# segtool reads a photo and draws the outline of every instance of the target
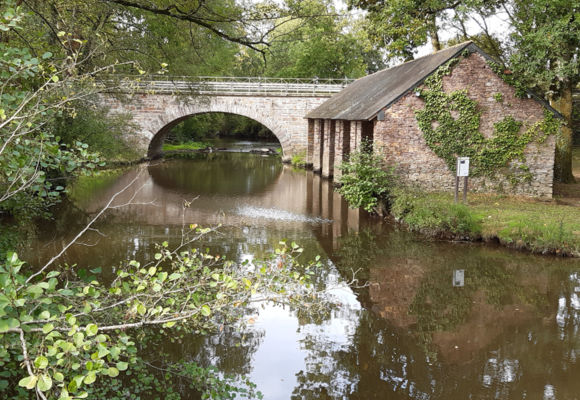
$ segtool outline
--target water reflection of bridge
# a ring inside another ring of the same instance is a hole
[[[197,224],[201,226],[232,225],[255,223],[268,225],[282,223],[292,225],[310,224],[326,242],[330,241],[332,247],[336,248],[338,239],[350,230],[358,231],[361,221],[365,219],[364,212],[357,210],[349,209],[346,203],[334,189],[332,183],[310,172],[298,171],[289,166],[278,164],[272,174],[256,186],[257,179],[248,174],[243,181],[224,189],[222,193],[207,195],[191,189],[183,190],[177,185],[175,175],[170,183],[161,177],[158,170],[162,165],[149,167],[145,166],[130,170],[123,175],[111,186],[94,194],[87,202],[78,205],[88,213],[95,213],[104,207],[112,196],[119,193],[109,212],[121,221],[132,222],[140,222],[150,225],[172,226],[184,224]],[[184,207],[184,202],[191,202],[190,207]],[[132,182],[128,190],[120,192]],[[253,209],[258,213],[247,213]],[[247,186],[247,191],[239,189]]]

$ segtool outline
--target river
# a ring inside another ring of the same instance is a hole
[[[61,261],[90,269],[101,267],[104,280],[120,260],[135,258],[145,260],[154,253],[154,244],[166,240],[173,244],[180,238],[182,224],[221,225],[219,232],[204,239],[199,246],[240,261],[256,259],[273,250],[281,239],[298,242],[304,249],[303,261],[321,254],[324,266],[317,278],[334,288],[332,293],[342,305],[323,318],[311,320],[284,308],[267,305],[258,313],[247,314],[248,328],[242,333],[232,328],[206,337],[187,336],[178,342],[159,344],[174,359],[194,360],[204,365],[213,365],[226,373],[247,375],[267,399],[579,399],[580,391],[580,261],[530,255],[488,245],[429,241],[358,210],[350,210],[329,182],[312,173],[281,164],[278,158],[246,153],[224,152],[196,156],[187,160],[168,160],[140,166],[83,183],[71,191],[71,202],[41,231],[28,260],[38,263],[52,254],[78,231],[89,218],[101,209],[112,195],[134,180],[130,189],[115,204],[131,203],[109,211],[87,235],[67,252]],[[355,275],[360,285],[346,285]],[[191,395],[184,389],[179,389],[186,399]]]

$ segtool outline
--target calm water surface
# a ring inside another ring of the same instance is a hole
[[[343,305],[321,320],[308,319],[280,307],[269,306],[243,317],[252,323],[244,333],[231,328],[209,337],[184,337],[180,342],[159,344],[170,357],[216,366],[224,372],[248,375],[268,399],[580,399],[580,261],[534,256],[482,245],[427,242],[361,212],[349,209],[329,183],[312,174],[282,165],[278,159],[245,153],[216,153],[190,160],[174,160],[143,166],[78,186],[72,193],[73,203],[41,234],[34,253],[37,262],[53,253],[118,191],[134,179],[136,184],[117,202],[133,204],[109,211],[94,230],[66,254],[64,262],[92,268],[102,267],[106,278],[111,266],[127,258],[146,259],[154,253],[154,243],[178,241],[182,224],[223,225],[218,234],[206,238],[200,246],[238,260],[259,258],[276,247],[281,239],[294,240],[305,248],[303,261],[322,255],[325,266],[317,279],[334,287],[332,293]],[[354,271],[363,287],[348,287]],[[184,210],[184,201],[193,203]],[[184,398],[191,396],[183,389]]]

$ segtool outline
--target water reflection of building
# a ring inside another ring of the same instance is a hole
[[[369,276],[369,296],[372,304],[371,309],[379,316],[388,320],[394,325],[400,328],[408,328],[417,322],[417,317],[409,313],[410,307],[421,284],[425,273],[424,267],[416,260],[407,258],[389,259],[389,268],[371,268]]]

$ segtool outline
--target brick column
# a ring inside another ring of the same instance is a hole
[[[356,151],[359,147],[361,142],[362,132],[362,122],[360,121],[352,121],[351,123],[350,146],[350,150],[351,152]]]
[[[324,127],[323,149],[322,166],[322,176],[328,178],[333,176],[334,163],[335,143],[335,125],[336,125],[334,120],[325,120]]]
[[[343,158],[342,156],[343,161],[347,161],[349,157],[351,150],[352,150],[351,145],[351,121],[343,121],[343,143],[342,152]]]
[[[312,167],[313,165],[314,153],[314,130],[315,120],[312,119],[308,119],[307,143],[307,148],[306,161],[307,167]]]
[[[348,161],[351,149],[351,121],[341,120],[336,122],[335,156],[334,169],[334,179],[337,180],[341,177],[341,172],[338,166],[342,163]]]
[[[324,120],[318,119],[314,120],[313,139],[313,156],[312,163],[314,172],[321,172],[322,168],[322,159],[324,151],[323,145],[324,133]]]

